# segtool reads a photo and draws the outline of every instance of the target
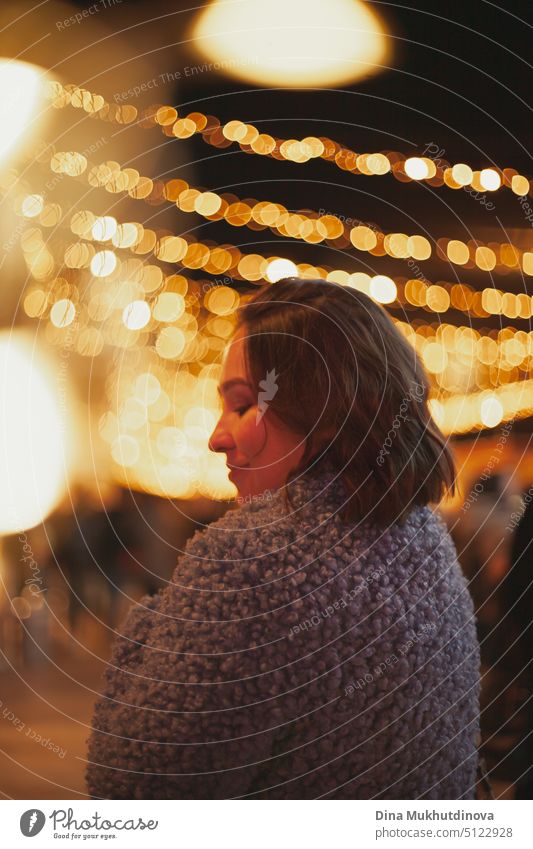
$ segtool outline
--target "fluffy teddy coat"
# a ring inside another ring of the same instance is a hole
[[[406,521],[382,531],[368,523],[343,523],[338,515],[347,491],[328,460],[289,485],[294,507],[287,512],[281,490],[270,491],[229,511],[190,539],[168,586],[154,596],[146,596],[133,606],[114,644],[88,743],[87,787],[91,797],[106,799],[317,799],[474,799],[479,727],[479,651],[472,600],[445,524],[429,507],[414,507]]]

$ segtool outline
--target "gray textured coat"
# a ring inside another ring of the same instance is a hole
[[[104,694],[96,705],[88,752],[87,784],[90,796],[108,799],[313,798],[358,799],[474,799],[479,725],[479,653],[472,602],[452,542],[441,519],[427,507],[414,508],[405,523],[381,532],[367,524],[344,524],[337,513],[346,496],[343,483],[326,460],[321,469],[290,484],[296,509],[287,514],[280,489],[230,511],[190,539],[168,586],[153,597],[146,596],[132,608],[115,643],[105,677]]]

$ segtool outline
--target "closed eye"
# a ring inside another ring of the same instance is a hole
[[[252,405],[250,404],[240,408],[238,408],[233,412],[237,412],[239,415],[240,416],[244,415],[247,410],[251,408]]]

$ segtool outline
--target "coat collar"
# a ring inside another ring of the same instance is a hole
[[[342,478],[342,473],[329,455],[325,455],[317,461],[313,461],[305,472],[287,483],[287,490],[295,507],[314,506],[329,506],[335,512],[348,496],[347,488]],[[283,486],[276,491],[283,498]]]

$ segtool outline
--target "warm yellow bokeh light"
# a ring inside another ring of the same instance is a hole
[[[157,321],[170,323],[175,321],[181,317],[185,310],[185,301],[182,295],[174,292],[164,292],[158,296],[153,312],[154,317]]]
[[[139,442],[130,435],[120,435],[113,443],[111,449],[111,455],[113,459],[117,464],[126,468],[133,467],[138,460],[140,455]]]
[[[96,253],[91,260],[90,265],[90,269],[92,274],[97,277],[104,277],[110,275],[115,269],[117,265],[117,257],[113,251],[105,250]]]
[[[25,197],[22,203],[22,214],[28,218],[34,218],[41,214],[44,206],[44,200],[42,195],[38,194],[33,194]]]
[[[4,331],[0,335],[0,389],[2,400],[0,415],[0,477],[2,481],[0,492],[0,533],[12,533],[33,527],[43,520],[57,504],[66,488],[66,468],[68,463],[69,423],[64,422],[58,393],[53,378],[43,367],[43,353],[35,349],[33,340],[20,333]]]
[[[268,281],[272,283],[276,282],[287,277],[298,277],[298,270],[296,265],[291,260],[279,258],[271,261],[268,265],[265,276]]]
[[[490,395],[482,399],[480,409],[481,420],[484,426],[489,427],[495,427],[502,421],[504,410],[501,402],[495,395]]]
[[[473,171],[467,164],[460,163],[453,166],[452,171],[452,176],[456,183],[462,186],[466,186],[470,184],[472,180],[473,176]]]
[[[103,216],[96,219],[92,227],[92,237],[97,241],[106,241],[112,239],[117,231],[118,224],[116,219],[111,216]]]
[[[169,459],[178,459],[186,453],[188,446],[185,434],[178,427],[162,427],[156,438],[156,444],[159,451],[163,456]]]
[[[468,246],[463,242],[459,240],[449,240],[447,247],[447,255],[451,262],[462,265],[468,263],[470,255]]]
[[[224,73],[261,85],[313,87],[320,85],[334,85],[356,80],[380,70],[388,58],[386,34],[382,22],[368,4],[355,0],[294,0],[289,3],[284,0],[244,0],[238,4],[214,0],[201,15],[192,34],[195,46],[211,62],[218,63]]]
[[[160,382],[156,376],[148,372],[145,372],[138,376],[135,382],[134,387],[135,396],[146,406],[149,406],[155,403],[161,395],[161,386]]]
[[[423,359],[425,367],[430,373],[437,374],[441,373],[445,370],[447,363],[447,354],[443,346],[435,342],[431,342],[426,344],[423,350]]]
[[[76,313],[75,306],[71,300],[67,299],[60,299],[52,307],[50,313],[50,320],[53,325],[58,328],[62,328],[71,324],[74,320]]]
[[[420,180],[427,179],[430,173],[428,165],[422,158],[416,157],[412,157],[405,160],[404,167],[405,172],[412,180]]]
[[[493,169],[488,168],[481,171],[479,177],[479,181],[483,189],[493,191],[495,191],[501,187],[501,179],[499,174]]]
[[[529,192],[530,188],[530,184],[528,179],[523,176],[519,175],[514,175],[511,182],[512,191],[519,196],[526,196]]]
[[[0,61],[0,161],[10,152],[22,135],[29,127],[34,116],[39,96],[43,94],[43,73],[38,67],[21,62],[4,59]]]
[[[384,275],[377,275],[370,280],[370,294],[373,299],[382,304],[388,304],[393,302],[397,296],[397,289],[396,285],[392,279]]]
[[[151,313],[150,308],[147,302],[142,300],[135,300],[127,305],[124,309],[122,315],[122,320],[124,324],[128,329],[135,330],[141,329],[147,325],[151,317]]]

